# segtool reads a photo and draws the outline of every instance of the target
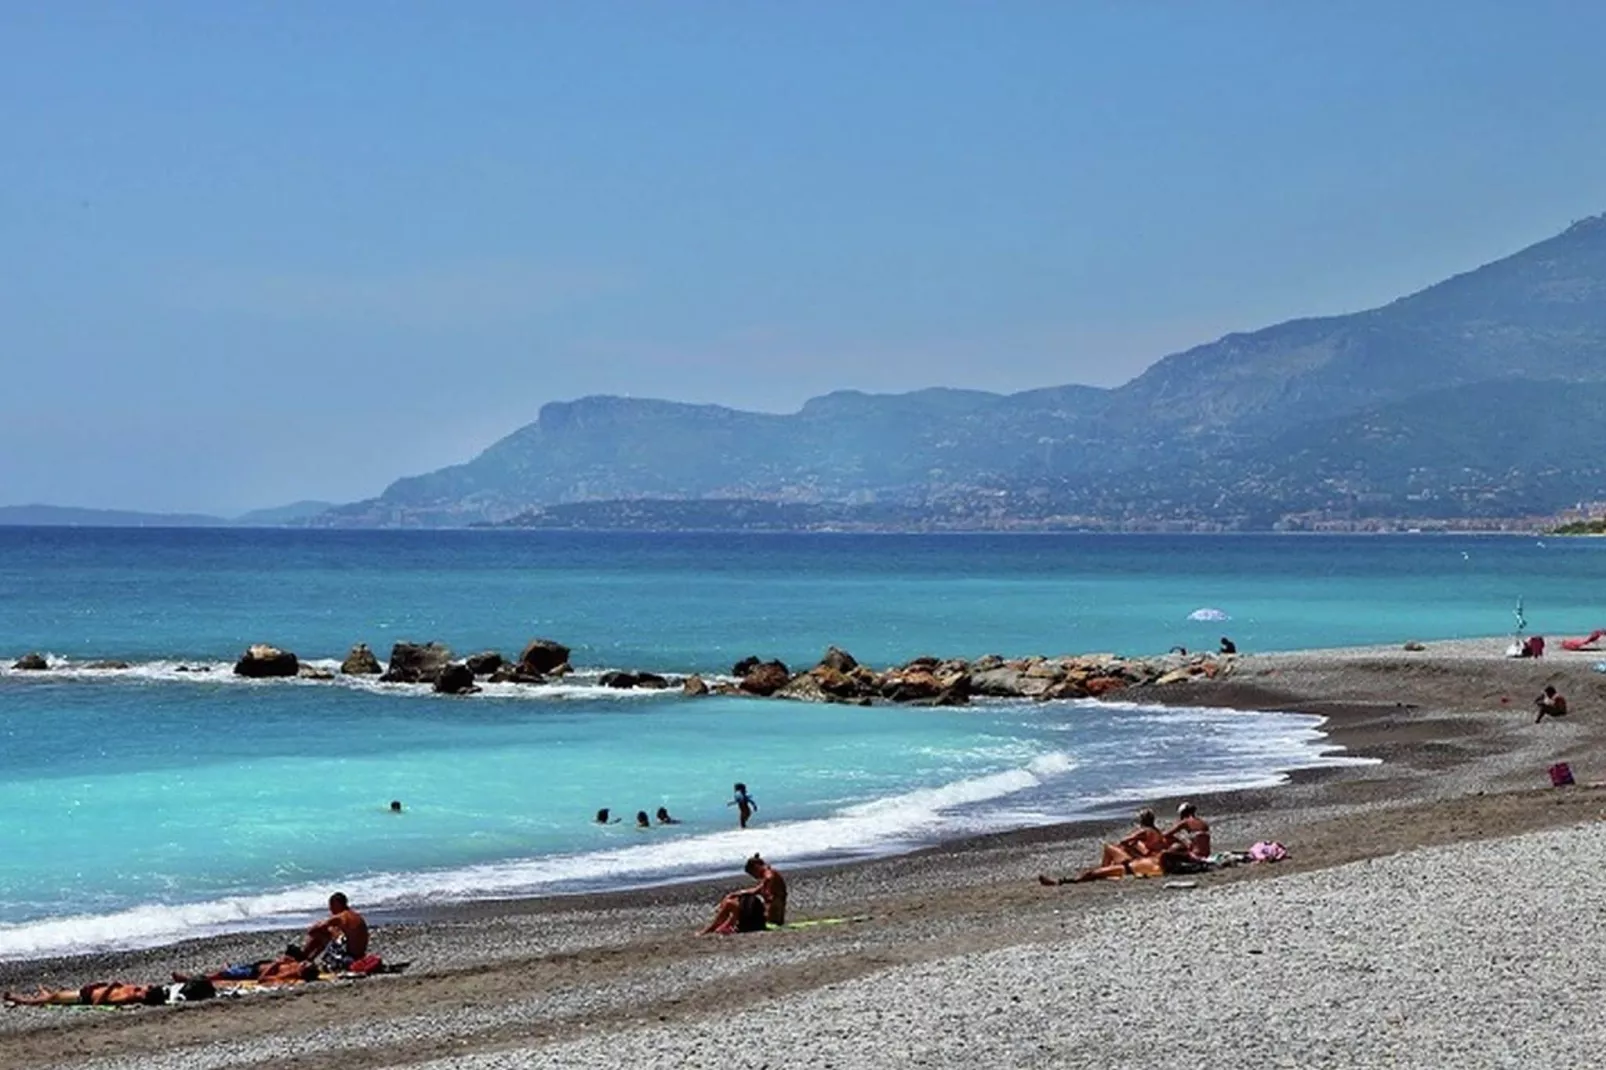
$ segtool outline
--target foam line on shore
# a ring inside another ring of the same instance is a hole
[[[1288,770],[1366,762],[1319,745],[1318,718],[1301,715],[1251,714],[1279,727],[1263,735],[1253,762],[1238,770],[1172,781],[1132,784],[1104,794],[1058,794],[1054,785],[1075,774],[1080,764],[1068,751],[1048,750],[1011,769],[843,806],[827,816],[588,852],[494,862],[435,871],[357,874],[335,882],[368,907],[402,909],[481,899],[550,895],[648,886],[738,873],[741,860],[756,851],[783,865],[806,865],[894,855],[938,842],[1089,817],[1107,806],[1136,799],[1280,784]],[[148,904],[108,914],[49,918],[0,926],[0,961],[156,946],[183,938],[300,925],[318,914],[332,881],[190,904]],[[1129,709],[1162,718],[1247,716],[1218,709],[1159,708],[1125,704]]]

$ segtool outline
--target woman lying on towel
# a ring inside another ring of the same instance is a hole
[[[7,992],[2,996],[7,1005],[37,1006],[56,1005],[114,1006],[135,1005],[161,1005],[167,1003],[168,991],[161,985],[148,986],[114,982],[93,982],[76,989],[51,990],[41,987],[36,995],[28,996]]]

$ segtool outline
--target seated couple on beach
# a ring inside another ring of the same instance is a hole
[[[1053,878],[1046,875],[1039,875],[1039,882],[1047,886],[1122,878],[1126,876],[1152,877],[1202,872],[1210,867],[1211,845],[1209,825],[1199,817],[1193,803],[1183,803],[1178,807],[1178,823],[1165,832],[1159,831],[1153,810],[1145,809],[1138,814],[1138,828],[1117,843],[1104,845],[1100,864],[1072,878]]]
[[[762,859],[757,853],[745,863],[744,871],[758,882],[755,886],[729,894],[722,899],[711,922],[699,935],[762,931],[771,925],[784,925],[786,916],[787,886],[781,874]]]

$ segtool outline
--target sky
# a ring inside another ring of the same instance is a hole
[[[786,412],[831,389],[894,392],[941,385],[1008,392],[1063,383],[1120,384],[1172,351],[1290,318],[1368,308],[1526,246],[1606,208],[1606,82],[1599,60],[1606,4],[1415,3],[835,2],[277,2],[13,0],[0,14],[0,502],[229,513],[307,498],[347,501],[375,495],[396,478],[467,460],[554,401],[605,392]]]

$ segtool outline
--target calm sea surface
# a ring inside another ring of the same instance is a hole
[[[566,642],[577,666],[720,674],[748,653],[808,666],[832,642],[877,665],[927,654],[1161,652],[1175,645],[1210,649],[1226,633],[1247,651],[1504,633],[1520,596],[1533,631],[1560,635],[1600,626],[1606,547],[1598,540],[1457,537],[647,535],[510,532],[338,532],[0,529],[0,959],[155,941],[302,919],[338,884],[362,905],[404,907],[479,896],[547,893],[731,872],[755,849],[782,863],[887,853],[963,834],[1064,820],[1122,800],[1276,781],[1289,770],[1343,760],[1326,749],[1312,717],[1079,703],[981,704],[957,710],[874,709],[607,691],[582,680],[546,688],[495,687],[467,699],[363,682],[247,682],[230,677],[228,666],[248,643],[268,641],[330,666],[359,640],[384,657],[395,640],[440,640],[462,654],[492,648],[511,655],[537,635]],[[753,828],[740,832],[726,803],[734,780],[746,781],[761,806]],[[662,805],[685,823],[638,832],[628,816]],[[57,666],[47,673],[10,672],[15,657],[36,649]],[[1225,622],[1193,622],[1188,614],[1207,606],[1228,614]],[[83,668],[99,657],[131,662],[124,672]],[[599,827],[590,818],[603,805],[628,820]]]

